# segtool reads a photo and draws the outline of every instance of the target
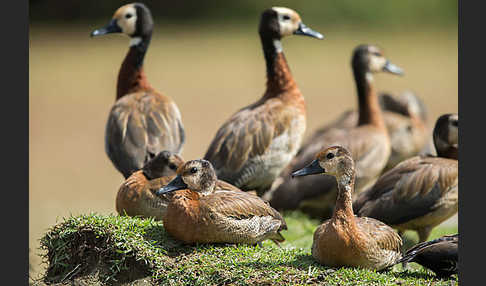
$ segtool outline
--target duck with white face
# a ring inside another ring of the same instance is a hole
[[[179,109],[172,99],[157,92],[149,83],[143,69],[144,59],[152,36],[153,20],[149,9],[143,3],[131,3],[123,6],[116,10],[110,22],[104,27],[95,30],[91,33],[91,37],[117,33],[130,37],[130,48],[122,64],[118,75],[116,101],[111,109],[105,129],[105,151],[117,170],[127,179],[133,172],[142,168],[144,164],[164,150],[180,154],[185,140],[185,134]]]
[[[293,35],[301,35],[319,39],[324,38],[321,34],[306,26],[302,21],[298,13],[288,8],[280,7],[275,7],[264,10],[260,18],[259,33],[266,64],[267,86],[263,96],[257,101],[241,109],[233,115],[220,127],[207,150],[204,158],[212,163],[219,178],[229,182],[246,191],[256,190],[259,195],[264,193],[271,185],[276,177],[295,155],[301,143],[306,128],[306,115],[304,98],[293,78],[283,52],[281,40],[285,37]]]

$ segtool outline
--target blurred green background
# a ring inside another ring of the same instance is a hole
[[[291,36],[282,41],[290,68],[305,98],[307,107],[307,135],[357,104],[350,63],[351,52],[356,45],[369,42],[383,47],[387,57],[405,70],[405,76],[400,77],[384,74],[375,76],[377,90],[398,93],[408,89],[417,93],[429,108],[431,124],[443,113],[456,112],[458,104],[457,1],[450,0],[404,1],[374,0],[238,1],[144,1],[152,12],[156,27],[144,62],[148,79],[157,90],[173,98],[181,111],[187,137],[182,156],[187,160],[201,158],[219,126],[235,111],[257,100],[265,90],[265,66],[257,30],[261,11],[272,6],[285,6],[296,10],[307,25],[325,35],[322,41],[304,37]],[[89,32],[108,23],[117,7],[130,2],[102,0],[89,1],[34,0],[30,2],[29,55],[29,237],[31,276],[35,277],[42,272],[38,250],[40,236],[60,218],[73,214],[84,214],[93,211],[104,214],[115,213],[115,195],[123,179],[104,153],[104,129],[109,110],[114,101],[117,73],[128,47],[128,39],[120,34],[90,39]]]
[[[282,6],[291,7],[306,17],[306,21],[329,27],[335,25],[349,25],[372,26],[379,27],[386,24],[386,28],[415,25],[420,26],[457,26],[457,1],[451,0],[432,0],[422,1],[418,0],[398,1],[370,0],[361,1],[351,0],[335,0],[277,1],[248,0],[244,1],[198,0],[186,0],[182,1],[144,1],[151,9],[153,15],[159,24],[167,23],[176,24],[247,24],[258,19],[260,13],[264,8],[274,6]],[[113,12],[113,7],[131,2],[107,0],[100,1],[30,0],[30,18],[33,23],[82,23],[104,19]]]

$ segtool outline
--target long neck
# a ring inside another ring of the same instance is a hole
[[[283,52],[280,39],[274,39],[260,35],[267,69],[267,90],[264,97],[272,97],[277,96],[283,92],[296,88],[296,84],[293,78]]]
[[[132,43],[126,56],[121,66],[118,77],[117,88],[117,99],[129,93],[141,90],[152,90],[152,88],[147,80],[146,76],[143,69],[143,61],[150,41],[150,37],[132,39]]]
[[[355,172],[351,169],[350,169],[338,177],[336,177],[338,185],[338,193],[336,203],[333,214],[332,218],[336,220],[345,221],[349,222],[353,221],[354,215],[352,207],[352,193],[354,190]]]
[[[373,85],[373,77],[371,73],[354,68],[354,78],[355,78],[358,95],[359,116],[358,125],[371,124],[375,126],[381,128],[385,128],[381,109],[379,103],[378,98],[375,92]]]

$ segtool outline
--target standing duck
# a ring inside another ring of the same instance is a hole
[[[168,233],[177,239],[187,244],[204,243],[223,243],[256,244],[268,238],[278,244],[285,240],[279,232],[287,229],[285,221],[280,214],[259,197],[246,192],[236,191],[228,189],[215,191],[217,179],[215,170],[209,161],[201,159],[187,162],[178,169],[176,178],[172,180],[169,184],[157,191],[157,196],[180,190],[172,194],[166,213],[163,219],[164,226]]]
[[[319,134],[302,146],[290,165],[280,176],[271,189],[264,197],[275,209],[300,209],[311,216],[319,218],[328,218],[332,212],[332,208],[336,199],[337,189],[336,181],[332,177],[326,176],[312,176],[290,180],[291,171],[303,167],[314,158],[315,154],[328,147],[335,145],[341,145],[351,152],[352,156],[356,163],[356,191],[360,192],[373,184],[387,164],[391,151],[391,144],[378,99],[373,84],[373,73],[386,72],[401,75],[403,71],[393,64],[383,56],[382,52],[378,47],[370,45],[360,45],[354,49],[351,62],[357,89],[359,113],[356,125],[349,128],[331,128]]]
[[[352,205],[352,194],[354,190],[355,174],[355,164],[350,152],[340,146],[332,146],[317,154],[317,158],[304,168],[292,173],[292,177],[324,173],[332,176],[337,181],[338,193],[332,217],[321,224],[316,230],[314,234],[312,248],[312,256],[321,264],[332,267],[339,267],[346,266],[366,268],[381,270],[395,264],[401,257],[402,240],[395,230],[382,222],[372,218],[354,216]]]
[[[184,162],[182,158],[177,154],[167,151],[163,151],[147,162],[142,169],[133,173],[119,188],[116,199],[116,209],[119,215],[138,216],[146,218],[152,217],[158,220],[162,220],[167,208],[169,200],[168,196],[156,196],[155,192],[170,182],[176,176],[176,171]],[[216,191],[222,189],[227,190],[242,191],[226,182],[218,180],[216,184]]]
[[[438,118],[433,131],[434,143],[438,156],[422,155],[411,158],[402,162],[382,175],[371,189],[359,194],[353,205],[354,211],[360,216],[372,217],[380,220],[399,230],[399,234],[408,229],[417,231],[419,236],[419,242],[426,241],[432,229],[455,214],[458,210],[458,114],[444,114]]]
[[[149,9],[143,3],[132,3],[120,7],[115,13],[111,21],[107,26],[93,31],[90,36],[98,36],[113,33],[122,33],[130,37],[130,45],[129,50],[121,66],[118,77],[116,101],[109,114],[105,132],[105,151],[117,170],[127,179],[135,171],[141,169],[146,162],[163,150],[180,153],[184,143],[185,135],[180,112],[174,101],[170,98],[159,93],[151,86],[146,77],[143,68],[143,61],[151,39],[153,27],[153,20]]]
[[[259,195],[269,188],[276,177],[295,155],[300,145],[306,126],[306,112],[304,98],[292,76],[282,49],[281,39],[286,36],[293,35],[304,35],[320,39],[324,36],[303,25],[299,15],[291,9],[280,7],[275,7],[263,11],[260,22],[259,32],[266,62],[267,74],[266,90],[262,98],[256,102],[241,109],[230,117],[220,128],[217,132],[204,157],[214,165],[218,178],[229,182],[243,190],[255,190]]]
[[[458,273],[458,246],[459,234],[448,235],[429,241],[420,243],[409,249],[397,263],[404,263],[415,262],[431,270],[439,277],[445,278]]]

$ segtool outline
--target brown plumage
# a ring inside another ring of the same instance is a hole
[[[409,229],[418,231],[420,243],[425,241],[433,228],[456,213],[458,209],[458,163],[457,159],[458,141],[458,114],[444,114],[437,121],[433,133],[434,142],[438,156],[423,155],[414,157],[402,162],[382,175],[371,189],[358,195],[353,205],[354,210],[358,215],[376,218],[396,228],[401,232]]]
[[[142,169],[133,173],[119,188],[116,199],[116,209],[119,215],[138,216],[146,218],[151,217],[161,221],[167,209],[169,199],[166,195],[156,196],[155,192],[170,182],[176,176],[176,171],[184,162],[182,158],[176,154],[167,151],[163,151],[146,163]],[[234,186],[224,181],[218,180],[216,184],[216,191],[225,190],[241,191]]]
[[[340,146],[332,146],[317,154],[317,158],[304,168],[294,172],[292,176],[303,176],[322,173],[330,175],[337,181],[338,193],[332,217],[321,224],[316,230],[313,237],[312,256],[321,264],[332,267],[350,266],[380,270],[396,263],[401,257],[401,251],[402,241],[400,237],[392,228],[380,221],[372,218],[354,216],[352,206],[352,194],[354,190],[355,174],[354,161],[350,152]]]
[[[409,249],[397,263],[406,263],[415,262],[433,271],[437,276],[445,278],[458,273],[458,246],[459,234],[447,235],[433,240],[420,243]]]
[[[122,33],[127,35],[131,38],[129,50],[121,66],[118,77],[116,101],[109,114],[105,132],[105,151],[116,168],[127,178],[135,171],[141,169],[145,163],[161,151],[166,150],[177,153],[181,153],[185,138],[185,134],[179,110],[174,101],[170,98],[159,93],[150,85],[143,70],[143,62],[152,34],[153,22],[150,10],[142,3],[132,3],[120,7],[115,13],[112,20],[106,27],[93,31],[91,35],[96,36],[111,33]]]
[[[347,128],[338,126],[324,130],[312,136],[312,140],[303,144],[299,151],[288,167],[281,173],[269,192],[263,196],[274,207],[278,209],[299,209],[312,216],[320,218],[328,218],[332,212],[337,192],[336,183],[334,179],[328,176],[312,176],[290,180],[290,173],[294,170],[304,167],[307,163],[313,159],[316,153],[330,146],[339,145],[350,151],[356,163],[356,191],[360,192],[373,184],[386,165],[391,152],[391,144],[378,99],[373,86],[373,73],[384,71],[396,74],[402,74],[401,70],[389,62],[382,54],[379,48],[369,45],[360,45],[353,51],[352,66],[357,88],[359,112],[358,113],[357,124]]]
[[[267,88],[262,98],[256,102],[241,109],[223,124],[217,132],[204,157],[213,164],[219,178],[229,182],[244,190],[256,190],[259,194],[268,189],[281,170],[288,164],[299,148],[306,124],[306,116],[304,99],[291,74],[281,47],[280,41],[282,37],[294,34],[306,35],[318,38],[323,38],[320,34],[305,26],[296,12],[288,8],[274,7],[263,12],[260,23],[259,31],[267,67]]]
[[[169,184],[158,191],[157,195],[169,195],[170,199],[166,214],[163,219],[165,230],[175,238],[187,244],[202,243],[232,243],[255,244],[267,239],[272,239],[276,244],[285,240],[279,232],[287,229],[285,221],[281,215],[264,201],[257,196],[245,192],[226,189],[215,191],[216,181],[216,174],[210,162],[201,159],[187,162],[178,169],[177,176]],[[177,191],[171,195],[166,193]]]

